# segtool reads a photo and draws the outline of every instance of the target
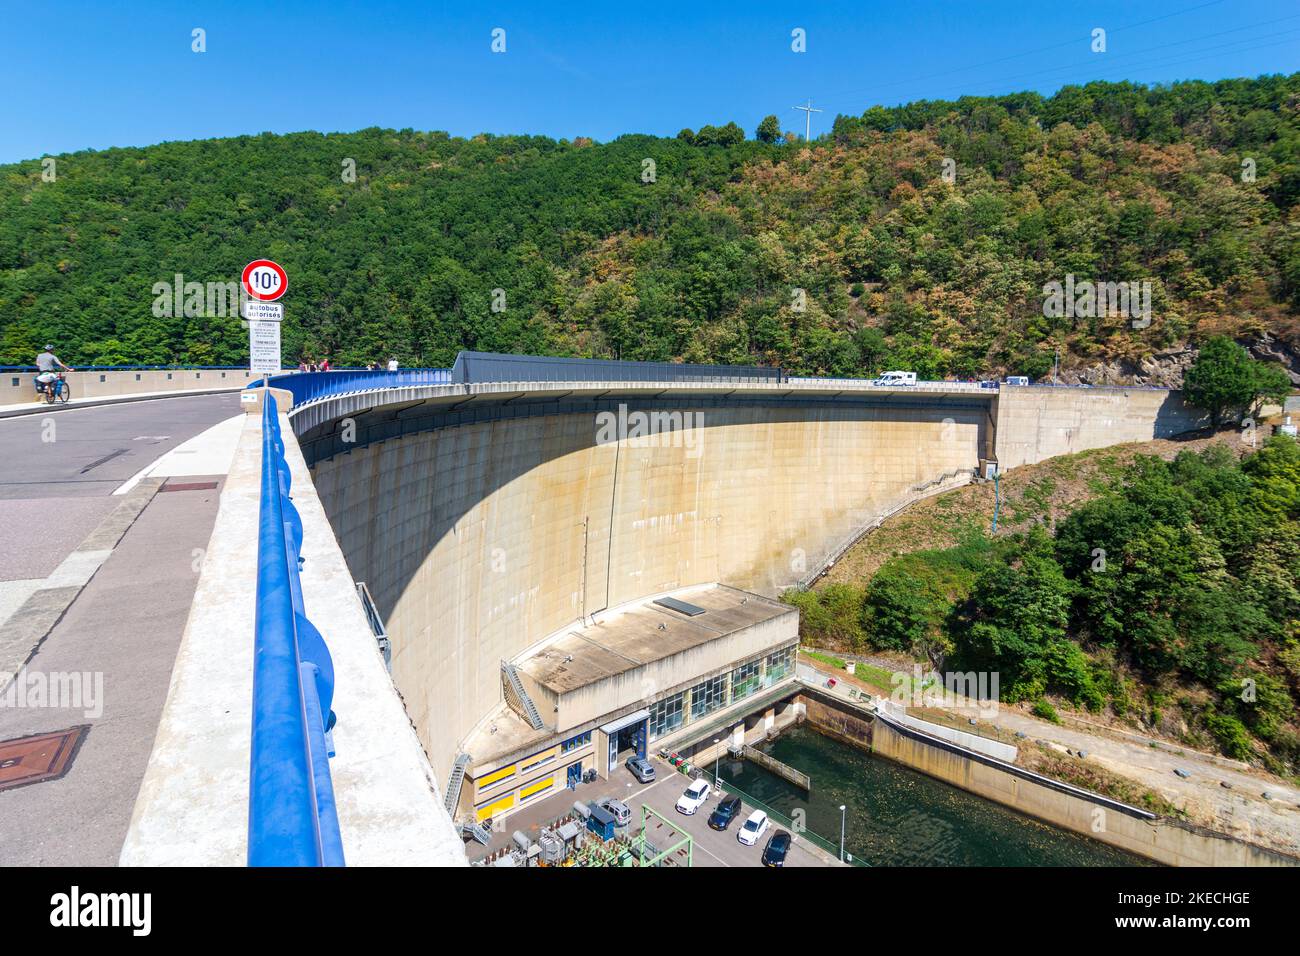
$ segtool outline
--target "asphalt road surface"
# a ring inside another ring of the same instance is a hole
[[[0,420],[0,500],[110,495],[121,484],[175,446],[240,411],[238,391],[207,395],[69,409]]]
[[[25,670],[46,677],[50,686],[76,686],[82,694],[73,700],[19,701],[0,706],[0,742],[82,726],[88,728],[63,777],[0,791],[0,865],[115,865],[147,763],[200,568],[199,560],[215,519],[224,474],[213,474],[214,487],[155,495],[32,653]],[[0,611],[0,619],[8,619],[53,570],[118,506],[128,499],[111,493],[169,450],[240,411],[239,396],[235,392],[92,407],[0,420]]]
[[[122,499],[111,496],[113,491],[168,450],[240,411],[238,392],[98,406],[0,419],[0,582],[43,578],[57,567]],[[0,619],[10,610],[0,594]]]

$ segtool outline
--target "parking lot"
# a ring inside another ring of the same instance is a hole
[[[691,780],[663,760],[650,758],[659,779],[649,784],[640,784],[625,767],[620,766],[609,779],[582,785],[575,791],[566,789],[502,821],[489,848],[472,843],[467,846],[471,860],[481,858],[493,850],[508,843],[511,834],[519,829],[535,840],[542,825],[570,811],[575,800],[594,802],[606,797],[618,798],[630,808],[633,817],[627,831],[634,834],[641,826],[642,806],[646,805],[675,824],[694,841],[693,866],[732,867],[761,866],[762,851],[768,839],[781,827],[774,821],[755,846],[745,846],[737,840],[737,831],[753,808],[746,804],[724,832],[717,832],[707,825],[708,818],[722,798],[714,790],[696,814],[688,816],[677,812],[674,805]],[[785,863],[786,867],[838,866],[838,859],[796,835]],[[651,841],[660,845],[671,842],[671,834],[658,832],[664,825],[650,817]]]

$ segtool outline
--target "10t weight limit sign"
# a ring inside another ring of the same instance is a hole
[[[245,292],[250,298],[260,301],[274,301],[280,299],[287,289],[287,276],[284,269],[279,264],[267,259],[260,259],[250,262],[244,269],[242,275],[242,285]]]
[[[273,303],[282,297],[287,289],[287,275],[281,266],[269,259],[258,259],[248,264],[242,272],[242,287],[251,300],[245,304],[244,314],[248,321],[249,333],[250,371],[266,374],[281,371],[280,321],[283,315],[281,306]]]

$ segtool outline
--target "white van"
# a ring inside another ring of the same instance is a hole
[[[871,384],[878,386],[913,386],[917,384],[917,373],[898,370],[884,372],[880,378],[873,380]]]
[[[1008,376],[1005,380],[1005,384],[1013,386],[1027,386],[1031,383],[1029,377],[1025,376]]]

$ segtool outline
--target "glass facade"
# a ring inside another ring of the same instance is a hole
[[[767,656],[743,663],[729,671],[695,684],[690,690],[690,710],[685,707],[686,692],[680,692],[649,705],[648,738],[651,742],[672,733],[692,722],[750,697],[762,689],[774,685],[793,673],[796,649],[793,645]]]
[[[720,708],[725,704],[728,673],[704,681],[694,686],[691,691],[691,719],[695,720]]]
[[[561,745],[561,754],[567,754],[572,751],[590,744],[592,737],[592,732],[588,731],[584,733],[571,738],[565,741]]]
[[[670,733],[682,726],[684,717],[683,711],[684,699],[684,692],[680,692],[651,705],[649,709],[649,739],[652,741],[663,735]]]
[[[761,660],[755,660],[738,667],[731,672],[731,699],[733,703],[743,700],[759,689],[761,684]]]
[[[783,679],[792,671],[796,647],[792,646],[769,655],[766,660],[766,673],[763,683],[765,687],[769,687]]]

